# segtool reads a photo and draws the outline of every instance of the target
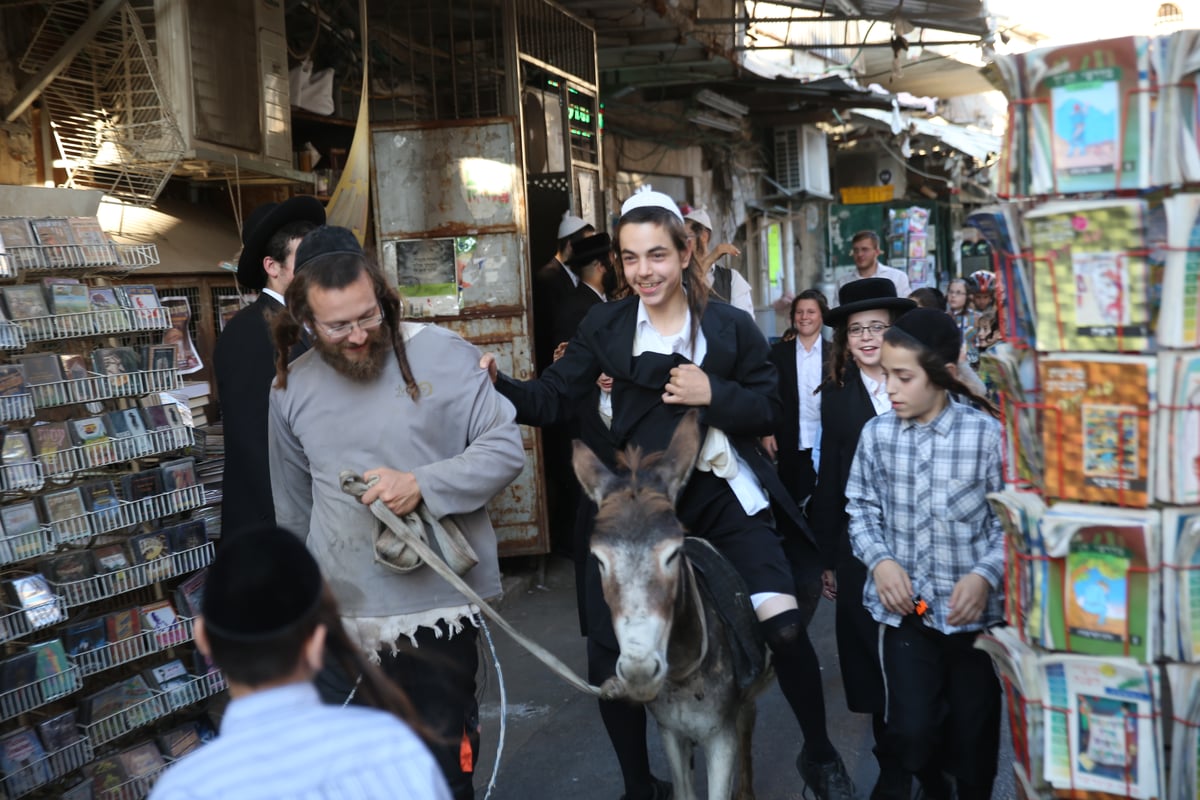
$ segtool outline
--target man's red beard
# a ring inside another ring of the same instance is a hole
[[[360,356],[356,359],[348,358],[345,353],[349,339],[334,343],[327,342],[318,335],[315,339],[315,347],[324,361],[343,376],[359,382],[369,382],[379,377],[386,364],[386,360],[392,352],[390,329],[386,323],[367,332],[367,338],[361,349],[357,350]]]

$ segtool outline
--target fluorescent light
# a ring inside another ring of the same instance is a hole
[[[695,124],[709,127],[728,132],[740,132],[742,129],[742,123],[738,120],[720,116],[704,112],[697,111],[690,114],[686,120]]]
[[[708,89],[704,89],[698,92],[695,97],[696,101],[734,117],[744,117],[749,111],[749,107]]]

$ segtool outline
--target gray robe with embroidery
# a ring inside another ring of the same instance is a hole
[[[407,355],[422,396],[415,403],[407,393],[398,365],[392,356],[379,379],[364,384],[339,375],[314,349],[291,364],[287,389],[271,389],[269,439],[271,479],[277,524],[302,536],[332,587],[344,616],[355,618],[395,617],[466,605],[466,599],[426,566],[404,576],[383,568],[373,562],[373,535],[377,522],[367,506],[340,490],[337,477],[342,469],[360,473],[383,466],[414,473],[425,503],[435,516],[454,515],[481,560],[463,577],[485,599],[500,592],[495,534],[484,505],[516,478],[527,463],[512,404],[496,392],[479,364],[479,350],[455,334],[439,327],[408,325]]]

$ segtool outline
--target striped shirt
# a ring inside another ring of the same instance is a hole
[[[400,719],[380,710],[351,706],[345,708],[323,704],[311,683],[295,683],[254,693],[231,701],[223,718],[219,737],[166,770],[151,792],[151,800],[385,800],[450,800],[450,792],[436,762],[416,735]]]
[[[871,419],[863,429],[846,488],[849,530],[853,552],[871,571],[884,559],[894,559],[909,575],[914,592],[930,605],[924,621],[944,633],[980,630],[1002,620],[1004,556],[1001,524],[986,500],[986,493],[1002,489],[1000,426],[991,417],[962,403],[950,403],[931,423],[921,424],[890,413]],[[956,582],[970,572],[982,576],[991,587],[986,608],[977,621],[957,628],[946,623],[950,598]],[[862,602],[876,621],[895,627],[902,618],[886,609],[879,598],[874,580],[866,581]]]

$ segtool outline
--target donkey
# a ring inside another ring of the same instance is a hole
[[[678,800],[695,800],[691,769],[693,747],[699,744],[706,753],[708,797],[712,800],[727,800],[733,796],[735,759],[738,763],[738,800],[754,800],[750,744],[756,715],[755,698],[773,677],[766,668],[747,686],[740,688],[734,668],[735,657],[727,635],[729,627],[701,589],[691,562],[684,552],[686,534],[675,514],[675,502],[693,468],[700,445],[697,413],[691,410],[677,428],[666,451],[644,456],[634,447],[617,457],[629,471],[618,475],[607,468],[584,443],[574,442],[573,466],[585,492],[599,507],[589,547],[599,562],[603,594],[609,606],[620,651],[615,674],[600,687],[604,698],[645,703],[659,724]],[[712,546],[701,540],[689,539],[688,549]]]

